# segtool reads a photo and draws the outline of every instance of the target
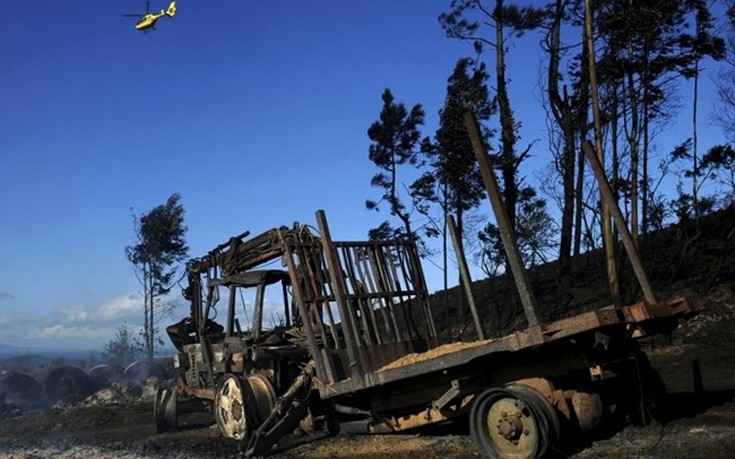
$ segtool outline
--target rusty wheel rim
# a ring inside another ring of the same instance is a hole
[[[175,391],[170,389],[164,389],[159,387],[157,390],[154,406],[154,416],[157,433],[162,433],[168,431],[174,430],[178,427],[177,420],[177,395]]]
[[[525,458],[534,457],[538,446],[538,427],[531,411],[522,401],[509,397],[499,399],[492,404],[487,412],[486,421],[487,432],[491,441],[504,456],[511,458]]]
[[[239,379],[233,375],[226,375],[219,384],[215,396],[215,416],[219,429],[225,437],[237,440],[243,440],[246,436],[248,426],[245,412],[243,387]]]
[[[470,435],[485,456],[497,459],[533,459],[542,456],[545,451],[544,444],[544,420],[538,418],[537,410],[524,398],[507,389],[498,387],[490,387],[476,396],[470,414]]]

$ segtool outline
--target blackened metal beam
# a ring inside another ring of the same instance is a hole
[[[591,167],[599,185],[603,201],[612,215],[613,220],[620,235],[634,271],[643,292],[645,300],[652,304],[656,304],[657,300],[642,263],[638,249],[633,239],[607,179],[603,168],[589,141],[583,140],[583,150]]]
[[[489,156],[474,113],[467,111],[464,115],[464,120],[473,148],[489,198],[491,206],[494,212],[512,275],[522,303],[529,327],[539,324],[535,297],[532,290],[530,280],[522,262],[521,256],[507,210],[504,206],[497,180],[489,162]]]
[[[361,387],[364,383],[364,365],[360,359],[361,355],[358,348],[359,334],[355,323],[356,319],[352,308],[347,299],[346,288],[335,245],[332,240],[324,210],[317,210],[316,216],[328,269],[331,283],[342,323],[351,376]]]
[[[473,318],[476,331],[480,340],[484,340],[485,338],[482,326],[476,306],[475,299],[471,287],[471,279],[464,251],[462,246],[460,237],[457,230],[455,221],[453,215],[447,216],[447,222],[460,270],[460,274],[464,285],[465,292]],[[446,324],[447,328],[449,328],[449,323]]]
[[[301,281],[298,274],[299,270],[294,257],[294,247],[286,243],[283,230],[278,232],[281,244],[284,248],[284,260],[288,269],[294,294],[294,298],[305,330],[311,354],[315,361],[317,376],[317,382],[319,386],[320,393],[326,393],[325,385],[331,384],[336,382],[335,369],[330,357],[319,345],[316,338],[316,331],[312,323],[313,315],[309,313],[310,308],[307,303],[305,293]],[[322,340],[326,342],[326,335],[321,335]]]

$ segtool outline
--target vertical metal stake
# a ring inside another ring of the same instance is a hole
[[[589,141],[583,140],[583,150],[594,173],[600,188],[603,200],[610,212],[617,229],[621,236],[625,248],[636,276],[642,289],[646,301],[652,304],[656,304],[657,300],[649,281],[641,260],[640,255],[631,235],[621,211],[615,199],[614,195],[605,175],[603,168]]]
[[[347,352],[352,374],[353,382],[357,381],[361,387],[363,383],[364,370],[358,348],[359,334],[355,323],[356,319],[354,313],[347,300],[346,289],[335,246],[332,240],[324,210],[317,210],[316,215],[328,269],[333,290],[343,325],[343,330]]]
[[[447,220],[448,226],[456,254],[465,291],[473,318],[479,340],[484,340],[485,338],[481,322],[478,313],[473,293],[471,287],[471,279],[464,251],[462,247],[460,236],[458,235],[455,221],[453,215],[448,215]],[[449,328],[449,324],[447,320],[447,328]]]
[[[538,325],[536,302],[528,275],[523,265],[513,229],[510,223],[510,219],[502,201],[499,187],[495,176],[489,163],[487,149],[481,136],[477,121],[471,110],[464,113],[464,121],[468,131],[488,195],[499,228],[502,241],[514,280],[522,303],[529,327]]]

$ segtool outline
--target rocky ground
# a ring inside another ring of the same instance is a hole
[[[691,321],[688,327],[675,333],[672,344],[660,336],[642,343],[654,365],[666,381],[668,394],[661,421],[646,427],[629,426],[602,439],[578,441],[561,446],[556,455],[560,457],[599,458],[670,458],[687,457],[730,458],[735,451],[735,294],[731,284],[724,284],[711,290],[705,300],[706,311]],[[178,432],[156,435],[152,413],[153,389],[156,378],[141,383],[117,382],[77,403],[59,401],[51,408],[31,407],[21,408],[5,403],[0,409],[0,459],[72,458],[214,458],[239,457],[238,444],[222,438],[206,416],[195,416],[186,420],[188,427]],[[309,436],[287,439],[269,454],[275,458],[412,458],[419,459],[480,457],[463,427],[455,427],[447,430],[415,435],[365,436]]]

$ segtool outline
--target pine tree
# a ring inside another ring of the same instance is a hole
[[[170,312],[171,303],[162,300],[172,288],[178,268],[178,264],[187,257],[188,249],[185,239],[187,228],[184,223],[185,210],[180,203],[181,196],[176,192],[170,196],[165,204],[156,207],[147,213],[134,217],[134,227],[137,243],[125,248],[126,257],[133,265],[144,292],[144,347],[148,361],[152,362],[157,341],[156,336],[158,319]]]
[[[372,186],[381,190],[382,194],[378,201],[366,200],[366,209],[378,211],[381,202],[387,203],[390,215],[397,217],[401,223],[400,227],[393,227],[387,220],[378,227],[369,231],[370,239],[379,239],[408,237],[415,238],[416,234],[412,228],[411,215],[412,208],[406,205],[399,190],[399,167],[404,165],[417,166],[421,158],[419,154],[420,138],[419,126],[424,122],[424,111],[420,104],[416,104],[409,112],[402,103],[396,103],[391,90],[386,88],[382,95],[383,105],[379,119],[370,126],[367,132],[372,143],[369,147],[369,158],[381,171],[374,175],[371,181]]]

